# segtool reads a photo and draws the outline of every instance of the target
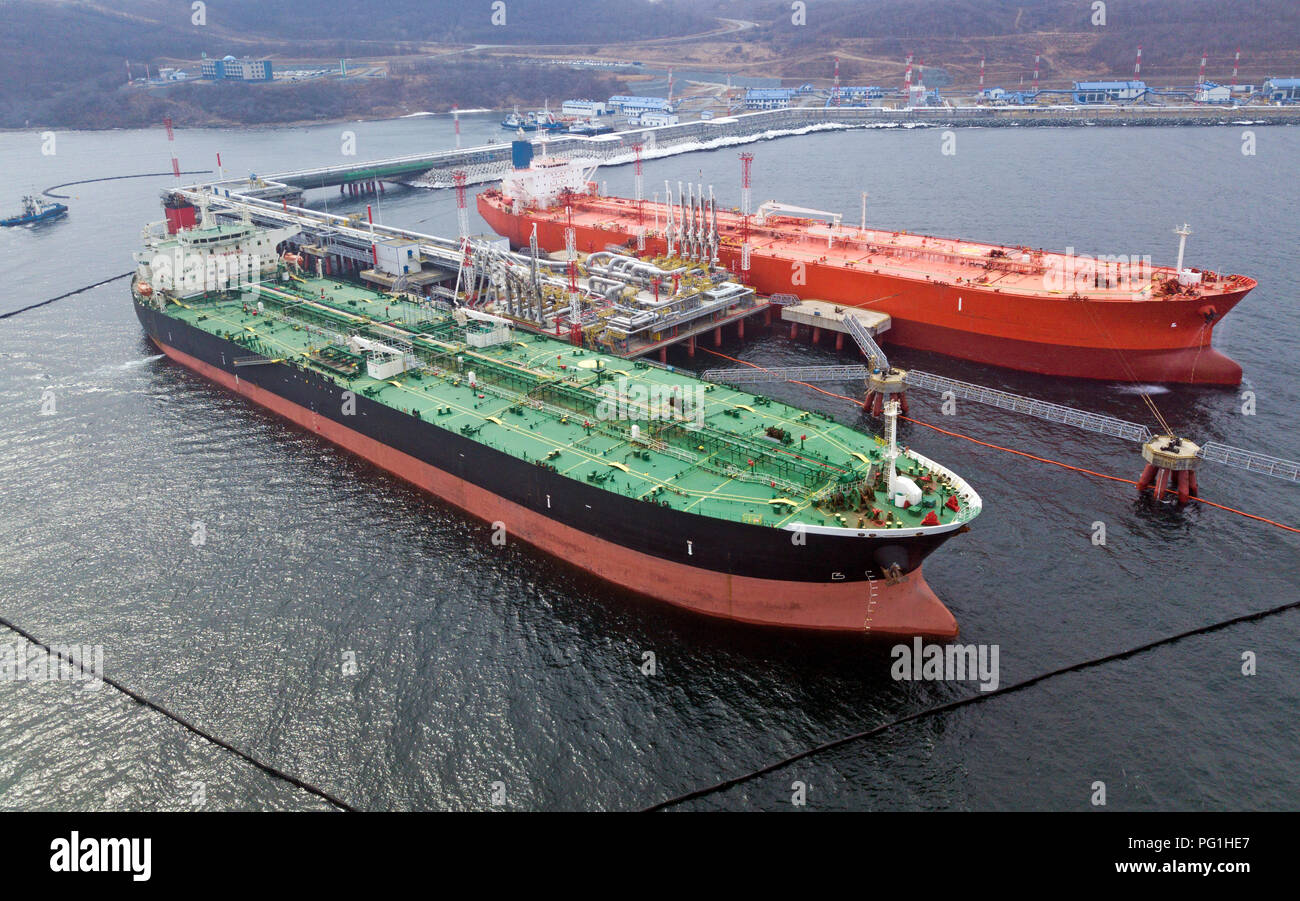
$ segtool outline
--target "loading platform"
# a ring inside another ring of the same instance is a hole
[[[836,333],[836,350],[843,350],[845,335],[854,336],[854,325],[858,326],[873,338],[890,329],[892,321],[888,314],[870,309],[849,307],[816,300],[806,300],[780,307],[782,320],[791,324],[791,338],[796,337],[799,325],[811,328],[814,342],[818,339],[822,330]]]

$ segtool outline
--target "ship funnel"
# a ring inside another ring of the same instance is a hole
[[[528,169],[531,164],[533,157],[533,146],[531,142],[526,140],[514,140],[511,146],[512,162],[513,168],[517,170]]]

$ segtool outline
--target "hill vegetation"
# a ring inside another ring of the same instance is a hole
[[[808,0],[803,24],[794,24],[789,0],[507,0],[501,25],[490,2],[450,0],[222,0],[207,3],[204,22],[196,25],[190,3],[170,0],[0,0],[0,127],[131,127],[154,124],[166,114],[181,124],[269,123],[390,115],[449,108],[526,106],[570,96],[602,96],[630,88],[619,76],[597,70],[537,65],[526,58],[550,55],[593,55],[827,83],[837,56],[843,82],[901,84],[904,57],[910,53],[945,71],[958,87],[974,85],[982,56],[987,59],[987,83],[1011,87],[1030,78],[1035,54],[1040,55],[1042,84],[1061,86],[1073,79],[1129,76],[1137,44],[1144,44],[1143,77],[1162,83],[1194,81],[1202,50],[1210,52],[1209,78],[1227,80],[1235,47],[1243,48],[1242,81],[1300,73],[1300,1],[1262,0],[1226,5],[1220,0],[1109,0],[1104,24],[1094,23],[1093,3],[1079,0]],[[343,57],[388,71],[388,78],[317,79],[293,84],[126,86],[127,64],[139,76],[146,66],[181,65],[193,71],[200,56],[270,56],[281,70],[302,60],[333,61]]]

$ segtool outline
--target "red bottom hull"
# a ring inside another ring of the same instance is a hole
[[[512,522],[512,534],[531,545],[625,589],[710,616],[749,623],[809,629],[892,635],[923,635],[947,638],[957,635],[957,622],[916,569],[893,586],[880,581],[819,583],[751,578],[692,567],[644,554],[558,523],[274,394],[154,339],[169,358],[482,520]]]
[[[1211,346],[1152,349],[1126,349],[1121,353],[1114,350],[1032,342],[956,330],[936,325],[895,319],[889,331],[880,336],[883,342],[953,356],[970,361],[1047,375],[1139,383],[1189,383],[1234,386],[1240,384],[1243,370],[1240,365]]]

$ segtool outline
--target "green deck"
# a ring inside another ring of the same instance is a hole
[[[302,278],[252,287],[245,293],[214,293],[167,303],[167,314],[242,344],[251,354],[322,372],[341,386],[522,459],[538,462],[578,481],[707,516],[765,526],[803,525],[863,529],[918,529],[927,513],[934,512],[943,526],[973,517],[957,486],[907,452],[898,458],[899,472],[922,479],[923,503],[904,510],[887,503],[879,470],[884,440],[763,396],[696,379],[689,374],[579,348],[557,339],[516,329],[509,343],[481,348],[466,344],[466,332],[449,313],[332,279]],[[366,374],[365,361],[337,341],[348,335],[411,345],[420,367],[381,382]],[[702,404],[703,417],[671,418],[665,394],[676,388]],[[962,505],[956,513],[944,503],[955,494]],[[770,437],[769,428],[785,431],[785,441]],[[477,388],[468,386],[468,373],[475,373]],[[631,426],[640,426],[637,441],[631,437]],[[627,418],[617,418],[619,398]]]

